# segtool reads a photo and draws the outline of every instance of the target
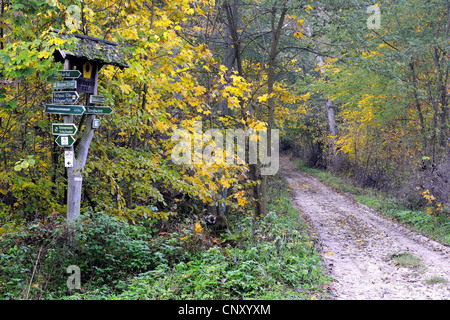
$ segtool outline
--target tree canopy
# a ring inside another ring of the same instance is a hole
[[[155,221],[185,214],[224,213],[265,215],[265,178],[260,173],[262,164],[191,163],[175,164],[170,154],[178,142],[171,138],[176,130],[185,129],[195,141],[195,123],[201,123],[203,130],[216,129],[225,134],[225,129],[279,129],[282,145],[292,147],[313,165],[348,173],[362,182],[386,189],[430,191],[444,203],[448,200],[448,162],[449,134],[448,79],[449,6],[441,1],[385,1],[372,5],[365,1],[211,0],[155,0],[117,1],[16,0],[1,2],[0,42],[0,167],[0,214],[3,221],[17,222],[65,212],[67,192],[67,176],[61,148],[56,145],[50,124],[62,121],[62,115],[45,114],[44,106],[51,101],[51,87],[56,71],[63,69],[62,63],[55,60],[55,50],[74,50],[76,42],[70,34],[81,34],[116,43],[127,64],[127,69],[108,64],[101,68],[98,78],[98,94],[105,97],[105,104],[114,108],[114,113],[101,117],[101,127],[95,131],[83,175],[82,210],[104,211],[132,221],[144,219]],[[203,137],[202,145],[218,152],[214,140]],[[373,12],[379,12],[380,26],[370,27]],[[75,116],[80,131],[87,125],[82,117]]]

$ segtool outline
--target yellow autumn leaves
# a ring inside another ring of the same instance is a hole
[[[195,235],[201,234],[204,229],[203,228],[201,225],[200,221],[198,221],[194,223],[194,226],[192,231],[194,232],[194,236]],[[188,235],[184,236],[185,237],[180,238],[180,241],[187,241],[190,237],[189,233]]]
[[[437,216],[439,215],[441,210],[442,210],[442,204],[441,202],[433,203],[436,199],[435,196],[432,195],[428,189],[421,193],[424,199],[427,200],[426,210],[426,214],[429,215],[433,216]]]

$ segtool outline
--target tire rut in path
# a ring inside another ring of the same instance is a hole
[[[356,299],[360,300],[389,299],[430,299],[437,300],[450,298],[450,248],[418,234],[371,209],[355,201],[347,195],[339,193],[316,178],[298,170],[287,156],[280,156],[280,171],[286,178],[289,185],[293,204],[301,213],[304,219],[309,223],[313,233],[312,236],[320,249],[325,266],[334,280],[330,286],[332,299]],[[396,265],[391,256],[399,253],[408,253],[422,260],[420,266],[412,268]],[[445,278],[446,282],[440,281],[431,284],[425,280]]]

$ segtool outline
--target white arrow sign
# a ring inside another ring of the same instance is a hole
[[[73,167],[74,157],[74,152],[72,151],[66,151],[64,152],[65,162],[65,167]]]

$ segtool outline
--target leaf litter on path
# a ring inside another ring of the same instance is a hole
[[[429,299],[437,300],[450,298],[450,249],[399,224],[385,217],[381,214],[355,201],[344,193],[339,193],[316,178],[298,170],[287,156],[280,156],[280,171],[286,178],[289,185],[293,204],[311,227],[314,242],[319,245],[323,261],[334,280],[330,286],[333,299],[356,299],[360,300],[397,299],[405,300],[418,299],[422,300]],[[412,267],[405,262],[398,263],[395,257],[408,258],[413,257],[421,263]]]

